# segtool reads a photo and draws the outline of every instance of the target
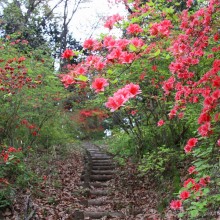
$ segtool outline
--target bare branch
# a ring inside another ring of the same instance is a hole
[[[71,16],[68,21],[67,24],[68,25],[69,24],[73,17],[73,16],[77,10],[80,4],[83,0],[80,0],[76,3],[75,1],[76,5],[73,10]]]

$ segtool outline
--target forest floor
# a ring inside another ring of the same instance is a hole
[[[35,186],[25,190],[20,191],[16,194],[13,207],[7,208],[2,214],[2,220],[18,220],[22,219],[29,220],[36,220],[40,219],[47,220],[74,220],[73,214],[78,210],[84,210],[85,208],[82,202],[89,198],[85,189],[82,185],[81,176],[83,171],[84,163],[83,152],[79,150],[74,150],[64,155],[60,156],[59,151],[54,155],[47,159],[42,164],[42,157],[40,157],[32,164],[34,171],[42,176],[42,181]],[[116,166],[115,171],[114,178],[106,182],[108,189],[110,193],[107,198],[110,202],[106,205],[102,205],[102,210],[119,211],[124,214],[124,217],[104,217],[100,219],[122,219],[133,220],[137,219],[148,220],[160,220],[164,219],[171,220],[178,219],[172,211],[165,206],[168,191],[160,189],[164,186],[159,186],[151,179],[145,176],[140,176],[136,166],[128,160],[126,166]],[[96,207],[89,209],[95,211],[97,211]],[[89,217],[83,219],[90,219]]]

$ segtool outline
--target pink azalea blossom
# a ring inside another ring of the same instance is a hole
[[[121,63],[132,63],[134,61],[135,57],[136,57],[134,53],[122,52],[120,58]]]
[[[111,109],[112,112],[118,109],[122,106],[123,106],[125,102],[127,102],[130,98],[134,98],[136,95],[141,93],[141,91],[139,85],[131,83],[120,89],[118,91],[114,93],[113,97],[109,97],[107,102],[105,104],[106,107]]]
[[[192,166],[188,168],[189,175],[190,174],[198,173],[195,168],[195,166]]]
[[[161,36],[166,36],[168,37],[170,33],[170,29],[173,27],[170,20],[164,20],[159,23],[154,23],[150,29],[150,34],[154,36],[163,35]]]
[[[123,17],[118,14],[114,15],[109,17],[104,25],[104,27],[109,28],[111,30],[113,27],[115,23],[123,19]]]
[[[142,33],[143,31],[143,29],[137,24],[130,24],[127,29],[126,29],[128,34],[133,34]]]
[[[163,124],[165,123],[162,119],[158,121],[157,126],[159,126],[159,127],[163,125],[165,125]]]
[[[93,81],[92,86],[92,88],[96,90],[95,91],[96,93],[104,91],[104,87],[108,86],[109,84],[105,78],[97,78]]]
[[[120,58],[122,54],[122,50],[119,48],[115,48],[117,49],[113,49],[110,54],[107,55],[107,59],[113,61],[111,60],[118,59]]]
[[[131,99],[132,98],[141,93],[140,86],[136,84],[131,83],[127,85],[126,84],[125,89],[129,91],[130,95]]]
[[[75,81],[72,76],[68,75],[64,75],[61,80],[61,81],[64,85],[65,89],[66,88],[70,85],[74,83]]]
[[[198,141],[198,139],[196,138],[190,138],[187,143],[185,147],[184,146],[185,153],[190,153],[193,147],[195,147],[195,146]]]
[[[126,101],[127,100],[123,97],[125,96],[119,95],[117,95],[113,97],[109,97],[108,100],[105,104],[106,107],[111,109],[111,112],[113,112],[120,108]]]
[[[131,96],[130,97],[130,92],[126,89],[124,88],[119,89],[116,93],[115,91],[114,96],[121,95],[123,96],[126,101],[128,101],[128,100]]]
[[[204,137],[204,136],[208,136],[208,135],[211,131],[211,126],[210,122],[206,122],[198,128],[198,131],[200,135]]]
[[[86,49],[92,49],[94,45],[96,42],[96,40],[90,38],[90,39],[85,40],[83,44],[83,47]]]
[[[182,206],[182,201],[180,200],[172,200],[170,204],[170,208],[175,210],[179,210]]]

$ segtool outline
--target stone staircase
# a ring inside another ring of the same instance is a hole
[[[110,210],[106,210],[106,206],[112,202],[109,196],[111,192],[108,181],[114,178],[115,166],[114,161],[113,163],[112,157],[103,152],[97,147],[91,144],[86,144],[85,165],[84,170],[82,173],[81,181],[83,186],[85,190],[87,199],[81,203],[84,205],[84,210],[79,210],[75,211],[73,218],[74,220],[95,219],[124,219],[123,213],[115,211]],[[105,209],[101,208],[105,205]]]

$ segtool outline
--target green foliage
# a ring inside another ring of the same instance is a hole
[[[150,176],[155,177],[162,180],[164,178],[165,174],[172,172],[177,165],[178,164],[182,162],[184,158],[184,154],[180,155],[179,151],[175,151],[174,149],[163,146],[162,146],[160,147],[159,147],[154,150],[145,152],[142,159],[141,159],[139,167],[139,170],[142,174]]]
[[[133,157],[131,158],[135,159],[135,144],[131,137],[130,137],[125,133],[122,131],[118,130],[114,130],[113,133],[113,135],[107,139],[108,146],[109,144],[108,150],[111,154],[115,155],[115,159],[122,165],[125,165],[125,161],[130,157]]]

